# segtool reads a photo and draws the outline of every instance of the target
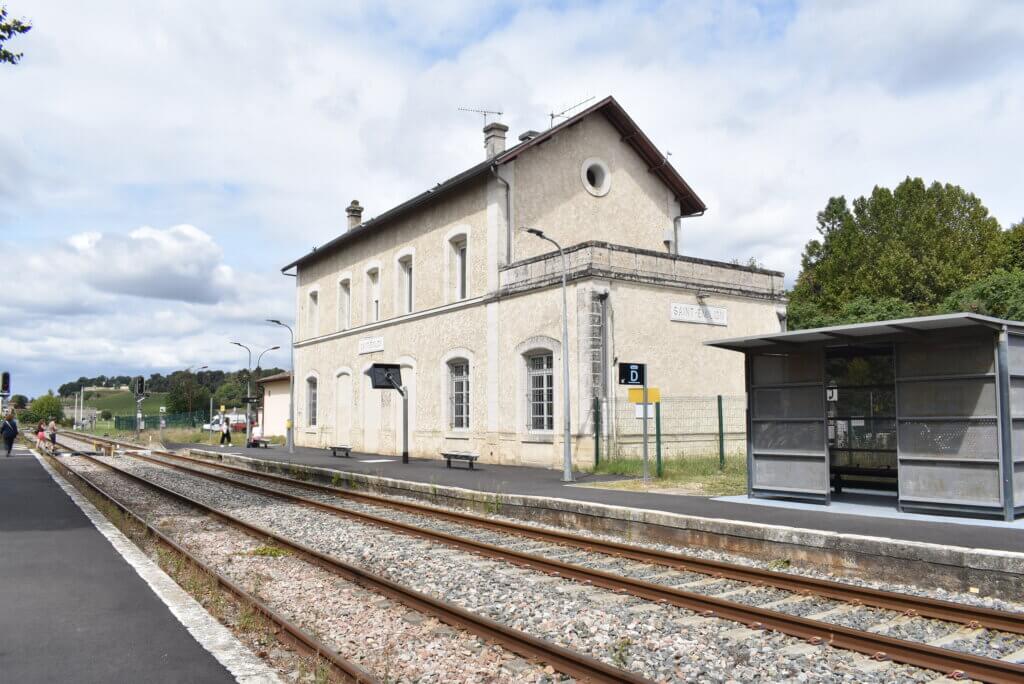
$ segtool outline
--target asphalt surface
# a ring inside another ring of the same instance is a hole
[[[84,683],[145,682],[149,684],[191,682],[235,682],[229,672],[189,634],[162,602],[27,450],[19,446],[9,459],[0,452],[0,682],[68,682]]]
[[[399,479],[492,492],[570,499],[705,517],[811,529],[966,547],[1024,552],[1024,529],[965,524],[949,524],[938,522],[832,513],[824,506],[817,510],[762,506],[716,500],[700,496],[656,494],[567,486],[560,481],[561,471],[529,467],[477,464],[471,472],[465,464],[453,462],[452,469],[446,468],[443,460],[411,459],[409,464],[402,464],[399,456],[354,453],[352,458],[334,458],[328,450],[298,447],[291,456],[284,447],[260,448],[224,447],[205,445],[167,444],[172,449],[192,447],[234,453],[256,458],[292,463],[297,463]],[[604,480],[622,479],[615,476],[582,474],[576,475],[579,484]]]

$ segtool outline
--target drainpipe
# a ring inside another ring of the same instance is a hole
[[[496,162],[489,167],[495,179],[505,186],[505,205],[506,227],[506,246],[505,265],[511,263],[512,251],[512,226],[511,207],[510,192],[511,194],[510,184],[498,174]]]
[[[681,220],[684,218],[695,217],[700,217],[704,215],[707,209],[695,213],[687,214],[680,214],[673,218],[673,236],[674,242],[673,247],[675,256],[681,255],[681,251],[679,247],[680,241]]]

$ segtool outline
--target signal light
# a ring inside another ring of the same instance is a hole
[[[142,376],[138,376],[134,379],[135,395],[140,396],[144,394],[144,379]]]
[[[0,376],[0,394],[6,395],[10,395],[10,373],[5,371]]]

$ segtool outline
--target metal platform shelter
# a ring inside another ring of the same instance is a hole
[[[742,352],[746,355],[748,495],[830,503],[833,491],[845,486],[897,489],[899,510],[1001,518],[1010,521],[1024,514],[1024,323],[962,313],[803,330],[707,342],[711,346]]]

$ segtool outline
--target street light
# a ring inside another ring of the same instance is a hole
[[[289,395],[289,419],[287,429],[287,442],[289,454],[294,454],[294,369],[294,332],[292,328],[279,320],[273,319],[266,319],[266,322],[287,328],[290,334],[290,363],[289,376],[290,380]]]
[[[262,351],[257,357],[256,370],[257,375],[259,375],[262,356],[267,352],[281,349],[276,345]],[[256,418],[261,424],[261,437],[266,437],[265,431],[266,427],[260,417],[257,409]],[[265,419],[265,410],[264,412],[264,421]]]
[[[246,430],[246,441],[245,445],[247,449],[251,443],[250,405],[251,391],[252,357],[252,352],[249,347],[233,340],[231,344],[238,346],[246,350],[248,354],[248,367],[247,384],[245,402]]]
[[[559,243],[547,236],[538,228],[525,228],[526,232],[553,244],[557,249],[561,257],[562,265],[561,289],[562,293],[562,356],[563,378],[563,406],[564,424],[563,447],[563,482],[574,482],[572,469],[571,452],[570,389],[568,331],[567,290],[567,265],[564,251]]]

